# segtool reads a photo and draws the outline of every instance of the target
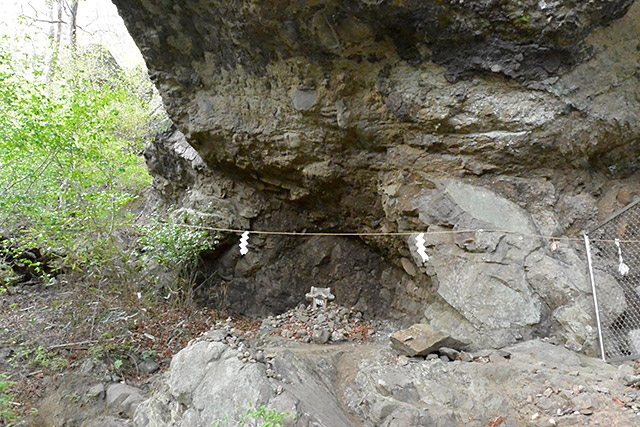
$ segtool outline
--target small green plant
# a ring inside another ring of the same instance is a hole
[[[157,356],[157,352],[154,350],[144,350],[141,355],[141,359],[144,361],[155,358]]]
[[[48,351],[48,350],[41,346],[35,348],[24,342],[20,344],[20,349],[9,359],[9,363],[15,367],[24,364],[45,369],[49,369],[53,371],[63,371],[68,365],[68,361],[60,357],[56,357],[56,353]]]
[[[117,371],[121,368],[123,364],[122,360],[119,359],[114,362],[114,369]]]
[[[261,427],[285,427],[288,418],[293,419],[296,417],[288,412],[280,412],[274,409],[267,409],[264,405],[256,409],[249,408],[243,417],[244,419],[241,425],[244,425],[246,421],[253,420],[258,422],[262,422]]]
[[[228,425],[229,421],[229,417],[227,416],[225,416],[223,420],[215,420],[213,424],[213,427],[219,427],[223,426]]]
[[[8,390],[17,384],[13,381],[9,381],[9,376],[5,373],[0,373],[0,425],[10,424],[19,420],[19,418],[14,408],[13,396],[9,393]]]
[[[525,14],[522,15],[514,20],[515,23],[521,25],[525,25],[530,22],[531,16],[525,13]]]
[[[19,344],[19,349],[15,353],[8,361],[14,368],[27,361],[31,356],[35,350],[27,345],[27,343],[23,342]]]
[[[35,350],[34,355],[33,361],[31,363],[37,366],[41,366],[45,368],[49,368],[51,364],[50,354],[41,346]]]
[[[50,369],[53,371],[59,372],[64,370],[65,369],[69,366],[69,362],[65,359],[60,357],[55,357],[51,360]]]
[[[105,350],[103,346],[99,345],[95,345],[95,346],[90,347],[88,351],[90,356],[95,359],[98,360],[103,359]]]
[[[245,413],[239,421],[237,419],[231,420],[227,414],[223,419],[214,420],[213,427],[219,427],[232,425],[249,426],[272,427],[285,427],[287,424],[287,419],[295,420],[295,415],[288,412],[280,412],[274,409],[268,409],[263,405],[256,409],[250,407]]]

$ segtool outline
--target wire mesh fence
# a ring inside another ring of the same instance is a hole
[[[584,235],[589,265],[589,271],[593,291],[601,350],[603,360],[612,361],[640,358],[640,200],[637,200],[615,214],[598,226]]]

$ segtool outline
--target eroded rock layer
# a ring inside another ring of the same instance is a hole
[[[593,310],[580,241],[562,241],[557,249],[541,236],[575,236],[633,198],[640,188],[636,181],[640,148],[640,5],[629,0],[557,1],[330,1],[183,1],[113,0],[142,51],[176,128],[146,153],[158,187],[173,202],[207,215],[209,226],[292,231],[472,231],[427,235],[427,263],[417,254],[413,237],[321,237],[251,236],[249,255],[240,258],[231,235],[208,262],[212,295],[225,295],[232,308],[259,315],[298,305],[311,285],[332,287],[340,304],[405,323],[428,322],[438,329],[477,346],[503,346],[537,334],[555,334],[574,350],[594,351]],[[624,297],[612,298],[606,309],[619,314],[626,309]]]

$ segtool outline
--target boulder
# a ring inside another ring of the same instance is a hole
[[[461,350],[466,347],[464,343],[433,329],[430,324],[415,324],[405,330],[397,332],[390,337],[391,347],[399,353],[410,357],[419,356],[424,356],[437,351],[442,347]]]
[[[455,349],[454,349],[447,347],[439,347],[438,352],[441,356],[445,356],[450,360],[452,361],[457,359],[461,354],[461,352]]]
[[[538,232],[530,215],[523,209],[499,194],[486,188],[468,184],[456,179],[432,180],[435,188],[422,190],[413,196],[412,204],[415,208],[419,221],[435,233],[427,235],[426,247],[432,248],[430,261],[425,269],[428,274],[431,270],[437,279],[437,293],[445,302],[456,310],[468,324],[473,325],[466,338],[477,343],[501,346],[512,344],[516,339],[517,333],[524,334],[528,328],[542,321],[543,302],[524,274],[523,267],[529,254],[539,246],[539,239],[528,237]],[[460,322],[438,322],[437,328],[446,334],[454,333]],[[417,264],[419,259],[412,247],[412,254]],[[458,229],[462,233],[450,234]]]
[[[307,351],[298,351],[284,347],[256,348],[249,342],[244,343],[245,347],[256,353],[270,354],[253,363],[245,363],[238,359],[240,352],[220,342],[213,342],[205,338],[193,342],[173,357],[168,373],[159,380],[161,385],[153,395],[139,406],[134,417],[135,425],[141,427],[161,427],[169,425],[191,426],[214,425],[241,425],[248,422],[244,417],[248,409],[264,407],[283,414],[290,413],[295,422],[291,425],[344,426],[351,425],[336,399],[333,380],[336,372],[335,358],[330,355],[325,356]]]
[[[327,328],[321,328],[319,329],[315,329],[312,334],[311,338],[313,342],[319,344],[323,344],[327,343],[331,336],[331,331]]]

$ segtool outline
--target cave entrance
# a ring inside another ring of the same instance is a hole
[[[399,268],[391,263],[373,248],[360,239],[353,237],[319,236],[306,237],[278,236],[262,236],[251,234],[248,254],[240,255],[237,238],[231,239],[234,243],[219,249],[209,258],[204,258],[201,267],[201,277],[207,278],[207,283],[200,286],[196,296],[198,303],[217,308],[224,308],[234,313],[256,317],[280,314],[303,303],[307,304],[306,294],[313,288],[330,288],[337,305],[354,308],[370,318],[382,318],[391,320],[412,319],[418,318],[424,302],[408,294],[411,279]]]

